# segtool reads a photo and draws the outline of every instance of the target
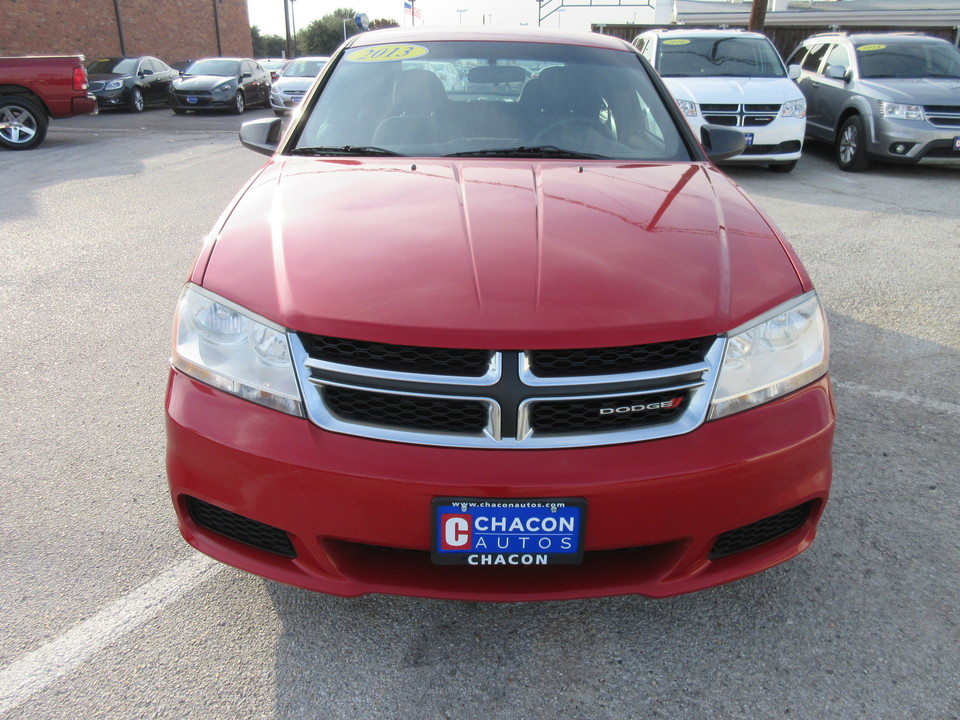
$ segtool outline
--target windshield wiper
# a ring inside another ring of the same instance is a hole
[[[539,146],[523,146],[459,152],[445,155],[443,157],[512,157],[535,158],[584,159],[609,159],[608,156],[564,149],[550,145],[543,145]]]
[[[291,153],[295,155],[320,156],[403,156],[403,154],[383,148],[371,146],[347,146],[321,146],[296,148]]]

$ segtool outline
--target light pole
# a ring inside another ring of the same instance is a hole
[[[462,26],[462,22],[463,14],[468,10],[466,9],[457,9],[456,12],[458,13],[459,17],[459,22]]]
[[[293,41],[293,57],[296,57],[298,53],[297,40],[297,34],[295,16],[294,8],[294,4],[295,0],[290,0],[291,23],[292,27]]]
[[[347,37],[346,30],[346,26],[347,20],[352,20],[352,18],[348,17],[344,17],[343,19],[342,17],[343,33],[343,40],[346,41]]]

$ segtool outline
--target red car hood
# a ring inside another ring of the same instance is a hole
[[[765,218],[722,173],[707,165],[532,162],[513,160],[346,160],[277,157],[254,178],[214,232],[214,243],[198,264],[193,281],[288,328],[319,334],[399,344],[516,349],[625,345],[709,335],[727,331],[806,289],[809,282]]]

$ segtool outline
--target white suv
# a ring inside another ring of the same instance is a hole
[[[778,172],[788,172],[794,168],[801,154],[806,124],[806,100],[793,79],[800,76],[799,66],[786,69],[776,49],[765,35],[735,30],[651,30],[636,37],[633,43],[654,66],[673,95],[694,132],[699,136],[701,127],[706,124],[736,127],[744,133],[746,144],[744,152],[725,162],[763,163]]]

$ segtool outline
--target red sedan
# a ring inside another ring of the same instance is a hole
[[[828,496],[835,411],[829,380],[827,323],[811,280],[774,224],[711,162],[742,151],[745,139],[733,128],[707,127],[701,147],[655,73],[628,43],[596,34],[396,30],[356,34],[334,55],[284,134],[279,119],[254,120],[241,130],[243,144],[272,156],[224,212],[197,260],[177,307],[167,403],[168,475],[182,534],[194,547],[224,562],[281,582],[348,597],[373,592],[447,598],[511,601],[627,594],[674,595],[732,581],[790,559],[811,544]],[[458,67],[463,84],[446,89],[433,67]]]

